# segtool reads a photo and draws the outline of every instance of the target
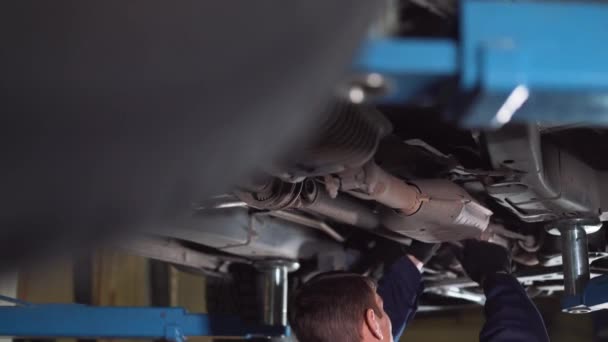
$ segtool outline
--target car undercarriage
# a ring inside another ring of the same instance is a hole
[[[515,266],[513,272],[532,296],[548,296],[563,291],[562,250],[561,237],[550,233],[556,222],[574,217],[601,218],[606,207],[603,189],[608,183],[599,159],[575,149],[585,149],[585,139],[592,141],[605,137],[603,131],[582,127],[540,127],[536,125],[512,125],[497,131],[471,131],[437,123],[430,108],[422,109],[428,116],[411,118],[401,109],[356,105],[337,100],[327,111],[314,139],[235,187],[233,192],[212,197],[195,204],[190,212],[171,225],[159,227],[152,232],[160,238],[148,242],[177,248],[197,256],[171,260],[160,249],[149,246],[139,247],[139,253],[197,269],[212,277],[234,277],[233,264],[255,265],[281,261],[289,265],[293,286],[323,271],[347,270],[379,277],[385,264],[402,252],[414,240],[444,244],[424,269],[425,292],[420,310],[442,310],[473,303],[482,304],[485,298],[478,285],[468,279],[459,262],[463,239],[471,238],[487,240],[504,246],[509,250]],[[605,235],[599,220],[588,234],[591,277],[605,273],[602,257],[607,256]],[[573,136],[578,136],[577,144],[563,146]],[[136,243],[123,243],[123,248],[134,250]]]
[[[119,243],[122,247],[140,254],[170,262],[227,281],[242,281],[243,265],[251,269],[266,270],[269,263],[289,277],[293,287],[323,271],[346,270],[379,277],[384,266],[397,256],[414,240],[442,244],[437,254],[425,267],[423,277],[426,286],[420,310],[442,310],[469,304],[483,304],[484,296],[478,285],[468,279],[459,262],[463,240],[472,238],[494,242],[508,249],[514,262],[513,272],[532,297],[553,295],[564,291],[563,256],[577,243],[560,235],[560,222],[577,219],[586,232],[591,278],[605,273],[606,239],[602,224],[608,217],[608,167],[601,157],[606,141],[606,130],[581,123],[517,122],[490,128],[465,127],[445,118],[451,103],[444,98],[453,85],[434,87],[409,99],[406,105],[372,100],[386,95],[388,83],[377,73],[368,73],[348,78],[335,87],[336,95],[316,113],[317,121],[304,138],[279,157],[260,165],[254,174],[240,179],[231,191],[197,201],[175,221],[146,228],[146,237],[139,236]],[[409,2],[393,1],[373,29],[384,35],[403,37],[452,37],[456,35],[456,2],[415,1]],[[527,96],[526,88],[516,87],[507,99],[507,105],[512,97]]]

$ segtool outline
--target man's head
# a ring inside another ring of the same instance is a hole
[[[332,272],[320,275],[307,282],[294,296],[290,313],[290,323],[299,342],[354,342],[385,341],[392,342],[391,322],[383,307],[382,299],[376,294],[376,286],[372,279],[357,274]]]

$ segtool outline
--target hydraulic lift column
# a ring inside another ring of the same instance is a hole
[[[584,302],[585,291],[590,280],[589,260],[587,234],[597,232],[602,226],[601,222],[596,218],[575,218],[573,219],[561,220],[547,230],[549,234],[561,236],[565,295],[562,307],[564,312],[578,314],[593,311]]]
[[[262,309],[261,316],[263,324],[273,325],[286,326],[288,321],[287,317],[288,303],[288,273],[296,270],[300,267],[297,262],[278,260],[269,260],[256,262],[255,266],[259,273],[257,279],[258,292],[262,294],[260,305]]]

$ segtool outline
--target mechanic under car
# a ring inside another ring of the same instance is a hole
[[[413,318],[417,309],[417,298],[423,288],[420,273],[424,263],[428,261],[436,250],[438,245],[414,242],[402,257],[392,264],[377,285],[370,279],[357,274],[349,273],[332,272],[321,274],[307,282],[294,297],[290,322],[299,341],[303,342],[398,341],[407,325]],[[470,278],[481,285],[487,298],[485,309],[486,322],[480,334],[480,341],[488,342],[507,341],[549,341],[543,319],[521,285],[510,273],[510,259],[506,250],[501,246],[487,242],[467,239],[464,244],[462,264]]]
[[[0,1],[0,140],[0,303],[0,342],[60,342],[65,339],[94,342],[108,339],[183,342],[192,337],[214,342],[242,341],[269,342],[431,341],[436,342],[500,341],[608,342],[608,43],[608,0],[504,0],[162,1]]]

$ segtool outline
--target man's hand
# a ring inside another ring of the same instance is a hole
[[[423,266],[424,268],[424,263],[423,263],[415,257],[411,255],[408,254],[407,256],[408,258],[418,270],[418,271],[422,272]]]
[[[490,275],[499,273],[510,274],[511,270],[511,262],[509,252],[503,247],[499,245],[487,242],[475,240],[466,240],[464,243],[463,257],[461,262],[464,269],[471,279],[477,283],[482,284],[485,278]]]
[[[414,240],[410,246],[406,249],[406,253],[408,257],[414,264],[419,270],[430,260],[442,244],[436,243],[436,244],[420,242],[421,241]]]

